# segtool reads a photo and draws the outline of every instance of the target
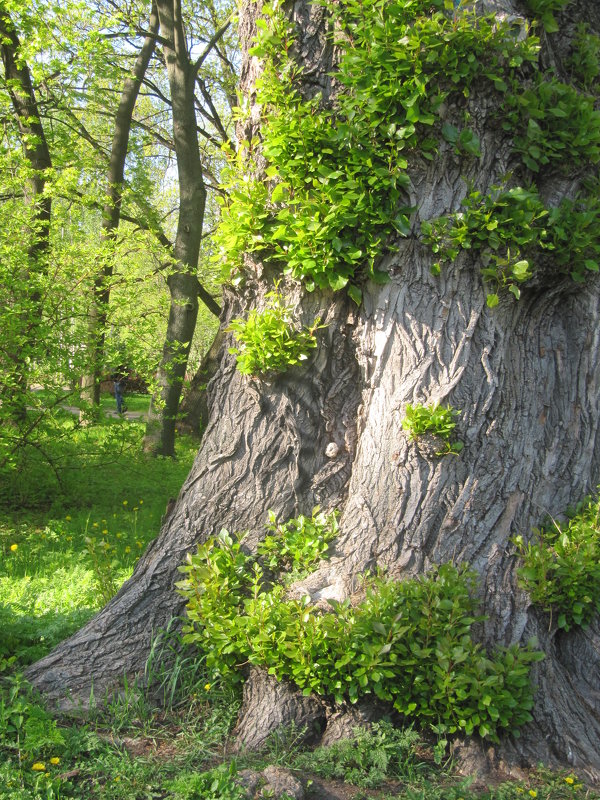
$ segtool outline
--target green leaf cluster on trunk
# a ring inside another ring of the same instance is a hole
[[[232,161],[220,230],[217,258],[225,263],[235,281],[243,275],[243,253],[253,252],[265,262],[272,262],[311,291],[316,287],[338,290],[350,285],[353,299],[360,301],[358,282],[363,275],[385,281],[375,262],[397,237],[411,234],[411,208],[407,200],[410,186],[409,159],[420,156],[433,161],[441,139],[450,141],[468,159],[479,156],[479,141],[473,130],[443,122],[448,107],[470,96],[474,84],[480,80],[497,91],[505,91],[523,65],[536,63],[538,42],[533,35],[519,42],[510,27],[491,16],[476,17],[470,12],[454,14],[452,2],[407,0],[398,4],[375,0],[334,5],[322,0],[333,17],[340,62],[334,74],[335,92],[326,103],[320,94],[307,97],[303,90],[302,69],[293,58],[294,28],[273,5],[265,5],[253,54],[264,60],[264,71],[257,85],[257,101],[262,110],[260,154],[266,165],[259,178],[257,142],[246,142]]]

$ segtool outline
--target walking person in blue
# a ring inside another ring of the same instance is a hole
[[[122,367],[118,371],[113,374],[115,400],[118,414],[122,414],[126,409],[124,401],[124,396],[126,377],[126,372]]]

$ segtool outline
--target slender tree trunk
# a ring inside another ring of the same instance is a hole
[[[101,252],[114,241],[120,222],[124,173],[134,109],[142,82],[154,51],[159,27],[159,19],[155,2],[153,1],[148,26],[148,31],[136,60],[132,75],[126,79],[115,118],[115,126],[107,175],[106,200],[103,211],[101,243]],[[113,273],[113,262],[110,254],[102,257],[103,262],[95,279],[88,316],[88,327],[89,373],[82,377],[82,394],[93,405],[100,405],[100,383],[102,374],[111,281]]]
[[[4,3],[0,1],[0,47],[5,77],[20,133],[25,157],[31,168],[31,173],[24,187],[25,201],[31,209],[31,243],[28,248],[27,261],[19,280],[26,294],[23,300],[28,309],[20,313],[20,320],[9,357],[11,362],[10,370],[15,376],[16,393],[12,386],[6,396],[0,389],[0,403],[13,408],[13,418],[17,421],[23,421],[25,417],[29,370],[28,365],[32,346],[36,341],[36,332],[41,314],[41,294],[37,277],[46,273],[49,244],[52,202],[50,195],[44,192],[47,171],[52,167],[51,156],[40,117],[32,79],[28,65],[21,59],[19,38]]]
[[[199,284],[196,276],[206,200],[206,191],[199,148],[194,95],[198,66],[192,62],[188,50],[181,12],[181,0],[157,0],[162,34],[165,40],[165,53],[172,105],[174,145],[177,159],[180,203],[177,231],[173,254],[173,262],[168,279],[171,301],[168,323],[162,358],[157,374],[157,388],[151,402],[144,447],[161,455],[173,456],[175,449],[175,424],[191,343],[197,321]]]
[[[206,427],[209,417],[207,392],[209,383],[217,374],[219,367],[219,361],[224,335],[223,331],[219,328],[210,347],[203,358],[197,371],[193,377],[181,403],[179,412],[180,422],[180,427],[195,436],[199,436]]]
[[[263,535],[268,508],[281,519],[309,512],[314,505],[342,510],[333,557],[298,585],[315,602],[350,597],[361,574],[380,566],[398,579],[423,573],[432,564],[469,562],[479,576],[485,621],[481,636],[487,644],[519,643],[535,635],[547,658],[534,669],[537,688],[533,722],[524,727],[518,740],[508,737],[485,755],[534,765],[537,761],[567,765],[594,780],[600,780],[600,623],[597,617],[587,630],[555,631],[518,585],[511,536],[529,531],[549,516],[556,518],[597,486],[600,476],[600,281],[594,276],[582,286],[558,279],[551,285],[529,284],[518,303],[507,297],[494,309],[488,308],[480,270],[472,257],[463,254],[437,278],[431,274],[432,252],[412,235],[380,263],[390,278],[386,285],[365,284],[360,309],[340,293],[294,291],[299,322],[310,323],[320,314],[326,324],[310,362],[269,382],[246,379],[237,372],[226,335],[217,372],[209,391],[210,420],[196,461],[170,516],[120,592],[85,628],[27,671],[30,681],[58,703],[86,701],[93,680],[96,694],[117,685],[122,674],[140,674],[153,636],[183,611],[174,589],[178,566],[190,550],[223,527],[248,533],[244,543],[252,550]],[[411,172],[415,225],[458,206],[464,195],[464,178],[476,177],[485,192],[509,169],[510,148],[504,148],[497,127],[483,114],[472,122],[482,143],[482,160],[465,164],[446,146],[433,161],[417,160]],[[250,677],[238,731],[241,745],[258,746],[276,726],[298,720],[334,726],[331,706],[298,702],[257,673]],[[465,447],[459,456],[438,457],[409,438],[401,425],[407,403],[444,402],[462,411],[456,430]],[[297,0],[291,11],[301,26],[297,48],[307,63],[306,73],[319,86],[327,22],[322,9]],[[224,325],[250,305],[260,304],[269,287],[261,271],[248,275],[244,295],[227,294],[222,320]],[[539,189],[549,195],[569,191],[568,183],[549,178]],[[246,59],[244,88],[249,91],[259,67],[257,59]],[[248,38],[252,30],[252,12],[242,16]]]

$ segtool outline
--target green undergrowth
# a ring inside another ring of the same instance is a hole
[[[59,641],[75,631],[115,593],[147,545],[158,533],[168,500],[176,496],[190,468],[198,444],[191,439],[181,436],[178,443],[179,460],[147,457],[141,450],[143,423],[110,418],[99,424],[74,428],[71,414],[63,423],[69,427],[69,436],[53,442],[54,465],[61,468],[61,480],[57,482],[50,476],[44,481],[43,474],[51,469],[47,463],[23,461],[19,479],[21,486],[20,497],[27,500],[19,507],[16,497],[3,497],[0,514],[0,672],[14,661],[23,666],[42,656]]]
[[[216,675],[234,680],[242,677],[240,666],[250,663],[262,666],[279,679],[288,678],[307,694],[314,693],[353,703],[368,695],[388,702],[407,719],[442,736],[458,732],[496,739],[503,729],[518,734],[519,727],[530,720],[534,694],[530,678],[530,665],[543,656],[533,646],[498,648],[489,653],[471,637],[471,627],[482,620],[474,598],[475,578],[470,571],[445,564],[431,570],[427,575],[398,582],[381,577],[365,579],[362,599],[354,603],[330,601],[330,612],[315,606],[308,595],[292,598],[286,595],[285,573],[278,577],[281,567],[289,563],[290,546],[286,535],[294,536],[299,526],[296,520],[279,527],[278,542],[269,535],[255,557],[243,551],[242,540],[225,531],[201,545],[181,569],[186,578],[176,585],[186,600],[189,623],[184,629],[184,643],[197,643]],[[324,531],[332,523],[317,510],[311,521],[312,537],[320,536],[324,544],[311,549],[311,564],[326,552]]]
[[[225,684],[209,684],[202,660],[180,654],[174,665],[181,682],[169,701],[158,707],[142,689],[130,690],[84,721],[58,721],[44,707],[40,699],[20,677],[0,679],[0,800],[150,800],[167,797],[176,800],[247,800],[241,786],[241,771],[249,769],[259,772],[269,764],[287,768],[305,784],[307,800],[319,800],[318,779],[342,781],[356,798],[415,800],[516,800],[530,797],[545,800],[591,800],[600,796],[587,788],[574,773],[533,770],[527,780],[499,784],[488,790],[470,788],[472,780],[454,777],[448,763],[445,767],[434,764],[434,748],[413,730],[394,727],[387,719],[373,724],[370,730],[356,729],[352,740],[311,750],[302,744],[303,730],[292,730],[272,736],[261,751],[232,757],[227,755],[229,736],[239,705],[239,697]],[[161,675],[168,682],[170,667]],[[266,783],[259,775],[259,786]]]

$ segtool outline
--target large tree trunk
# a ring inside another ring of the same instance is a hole
[[[537,689],[533,722],[523,728],[521,739],[506,738],[497,752],[507,758],[568,764],[594,780],[600,780],[599,648],[600,628],[597,618],[588,629],[556,633],[517,584],[510,539],[516,533],[526,534],[549,515],[559,519],[566,508],[594,489],[600,477],[600,284],[590,279],[583,287],[564,282],[524,289],[520,302],[506,299],[490,310],[479,270],[463,255],[439,277],[431,276],[431,252],[412,236],[380,265],[391,276],[387,285],[365,284],[361,308],[339,294],[295,292],[299,319],[309,324],[320,314],[326,324],[311,362],[267,383],[241,377],[224,343],[220,369],[210,387],[210,421],[200,451],[173,511],[127,584],[94,620],[27,672],[33,683],[55,701],[87,699],[93,680],[95,695],[117,684],[122,674],[140,672],[152,638],[183,606],[173,589],[179,565],[191,548],[223,527],[247,531],[249,548],[261,538],[268,508],[284,519],[319,505],[343,510],[333,557],[301,584],[315,601],[351,595],[357,576],[378,565],[398,578],[423,573],[431,564],[469,562],[480,576],[482,606],[488,618],[482,633],[487,644],[523,642],[535,635],[547,657],[534,669]],[[483,190],[507,171],[507,155],[483,117],[476,122],[484,156],[468,168],[447,148],[435,161],[416,164],[412,180],[417,217],[428,219],[457,207],[464,194],[464,173],[476,169]],[[446,402],[463,411],[456,430],[465,447],[459,456],[436,457],[408,438],[401,423],[408,402]],[[256,714],[263,720],[262,735],[291,719],[307,720],[307,706],[284,699],[288,712],[274,713],[263,698],[281,696],[258,679],[249,688],[240,731],[257,731]],[[323,11],[297,1],[292,12],[302,23],[301,53],[323,53]],[[259,269],[242,296],[227,295],[223,318],[225,324],[250,303],[260,304],[267,287]],[[251,83],[256,61],[247,61],[246,80]],[[314,719],[321,728],[324,718],[315,711]]]

